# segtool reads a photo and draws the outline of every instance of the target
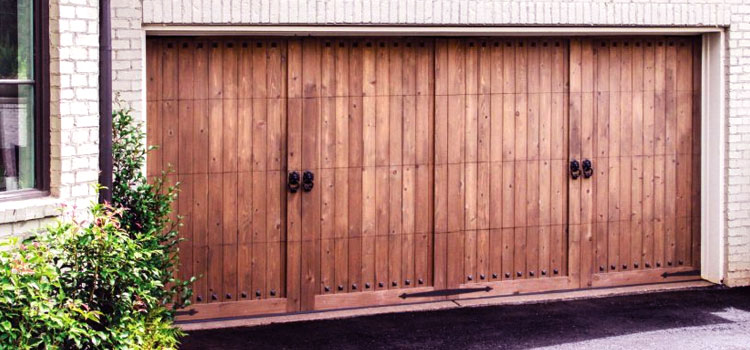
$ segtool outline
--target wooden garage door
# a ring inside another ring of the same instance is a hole
[[[195,286],[194,307],[181,317],[199,319],[416,302],[590,287],[694,279],[699,266],[700,140],[699,109],[699,40],[688,38],[609,39],[404,38],[275,38],[148,38],[148,143],[162,146],[147,158],[150,177],[171,168],[170,180],[182,183],[176,211],[183,216],[180,275],[200,277]],[[287,190],[288,174],[297,172],[302,182],[306,171],[311,174],[312,189]],[[591,176],[572,176],[571,161],[593,165]]]

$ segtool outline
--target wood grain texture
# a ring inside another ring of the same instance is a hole
[[[290,52],[289,62],[298,62],[302,81],[301,109],[302,114],[300,171],[311,170],[315,175],[315,186],[311,192],[299,194],[302,225],[301,256],[302,275],[301,310],[316,309],[315,300],[349,300],[346,294],[432,285],[432,232],[433,108],[433,40],[377,39],[303,39],[300,51]],[[319,299],[315,295],[327,295],[331,298]]]
[[[147,133],[149,144],[159,145],[161,150],[153,157],[149,156],[149,175],[154,176],[171,168],[173,172],[169,178],[180,182],[180,192],[174,214],[182,217],[180,252],[181,264],[179,277],[198,276],[192,302],[199,304],[285,297],[286,287],[286,195],[283,176],[286,172],[286,112],[284,96],[286,87],[286,44],[284,40],[228,39],[213,38],[195,39],[149,38],[148,71],[150,81],[147,92],[149,113]]]
[[[182,216],[180,252],[182,260],[178,277],[198,276],[193,301],[213,317],[240,313],[287,312],[394,303],[402,291],[465,288],[483,284],[528,289],[551,289],[655,282],[655,272],[700,268],[700,38],[685,37],[613,38],[288,38],[147,38],[147,143],[161,146],[146,157],[149,180],[172,168],[167,181],[182,184],[173,217]],[[313,191],[290,194],[285,186],[289,171],[315,173]],[[569,161],[592,161],[594,177],[573,180],[569,175]],[[231,310],[231,304],[241,305],[242,311]]]
[[[565,276],[567,261],[567,241],[565,230],[567,223],[567,136],[567,108],[563,102],[567,80],[566,69],[567,42],[560,40],[513,40],[478,38],[438,40],[436,45],[435,132],[436,167],[435,174],[435,271],[445,271],[445,287],[504,280],[522,280]]]
[[[582,41],[583,46],[589,41],[593,48],[594,96],[592,113],[571,114],[571,126],[579,115],[584,126],[591,118],[594,126],[592,152],[583,152],[582,158],[593,157],[595,173],[593,179],[593,207],[595,212],[590,222],[594,225],[594,251],[593,270],[595,274],[612,274],[654,269],[666,269],[697,265],[694,255],[699,247],[697,228],[692,222],[700,197],[698,186],[700,169],[692,163],[697,159],[694,136],[699,134],[699,110],[694,105],[697,82],[695,44],[696,38],[659,38],[587,39]],[[631,282],[644,275],[643,283],[649,283],[651,274],[628,273],[627,281]],[[595,284],[620,283],[618,278],[597,278]],[[571,90],[571,102],[576,94]]]

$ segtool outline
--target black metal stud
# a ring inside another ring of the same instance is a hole
[[[211,296],[212,300],[217,300],[218,298],[218,296],[214,293],[213,292]]]
[[[357,284],[355,283],[353,284],[352,285],[352,290],[356,290],[357,288]]]
[[[610,264],[610,269],[613,270],[617,269],[616,268],[616,267],[613,263],[611,266]]]
[[[261,292],[260,290],[256,290],[255,294],[256,296],[257,297],[261,297]]]
[[[623,264],[622,267],[622,269],[627,269],[628,267],[628,265],[627,264]]]
[[[547,270],[542,270],[541,273],[543,275],[547,275]]]
[[[668,265],[671,266],[673,265],[672,261],[668,261]]]
[[[533,271],[529,271],[529,275],[533,277],[535,274],[535,272]]]
[[[467,278],[468,281],[472,281],[473,280],[473,276],[472,275],[468,275]]]
[[[324,289],[325,292],[330,292],[330,288],[329,286],[325,286]]]
[[[423,283],[424,285],[424,281],[421,277],[419,280],[418,278],[418,284],[422,285]]]
[[[517,271],[517,273],[516,273],[518,277],[521,277],[522,276],[522,272],[521,271]]]
[[[412,282],[408,279],[405,280],[405,285],[410,285],[411,283]]]
[[[678,263],[679,265],[683,265],[684,261],[683,263],[683,260],[679,260]]]
[[[505,273],[505,278],[510,278],[511,274],[508,272]]]
[[[365,288],[367,289],[371,288],[371,284],[368,282],[366,283],[365,284]]]
[[[343,291],[344,287],[343,285],[338,285],[338,289],[339,291]]]
[[[659,262],[657,262],[656,265],[656,267],[661,267],[661,263]]]
[[[382,287],[380,288],[384,287],[384,283],[382,282],[378,282],[378,287]]]
[[[556,276],[559,272],[558,269],[554,269],[553,272]]]
[[[232,295],[230,293],[226,293],[225,295],[226,299],[231,299],[232,297]]]
[[[486,278],[485,274],[480,274],[480,278],[481,280],[485,280]]]
[[[493,273],[492,276],[493,280],[495,278],[498,278],[498,274],[497,273]]]
[[[645,265],[646,268],[650,268],[651,266],[652,265],[648,262],[646,262]]]
[[[396,281],[392,281],[392,286],[394,286],[394,287],[398,285]]]
[[[634,263],[634,266],[633,264],[634,268],[639,268],[639,263],[635,262],[637,263]]]
[[[275,290],[271,290],[270,293],[271,296],[275,296],[276,295],[276,291]]]
[[[246,291],[242,291],[244,292],[241,292],[241,296],[242,298],[246,298],[248,297],[248,293]]]
[[[605,270],[604,266],[600,266],[599,269],[599,271],[604,271]]]
[[[202,302],[203,300],[202,296],[198,295],[196,298],[196,299],[198,302]]]

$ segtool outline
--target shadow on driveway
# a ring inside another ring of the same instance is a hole
[[[731,308],[750,312],[750,288],[727,289],[716,287],[707,289],[658,293],[550,303],[463,308],[448,310],[377,315],[345,319],[301,322],[253,327],[191,332],[183,341],[182,349],[327,349],[453,349],[476,348],[517,349],[557,345],[615,336],[670,329],[724,324],[732,321],[712,314]]]

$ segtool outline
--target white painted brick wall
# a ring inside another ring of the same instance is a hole
[[[0,237],[11,235],[22,235],[43,227],[60,213],[61,203],[82,212],[96,197],[94,187],[98,174],[98,0],[50,0],[50,119],[51,157],[50,168],[50,197],[0,203]]]
[[[140,118],[142,109],[141,101],[143,90],[143,58],[144,34],[141,27],[142,0],[111,0],[112,53],[113,87],[114,100],[124,103],[123,107],[129,107],[133,109],[135,118]],[[188,13],[193,12],[190,8],[191,4],[185,0],[184,7]],[[169,0],[170,3],[174,2],[181,3],[176,0]]]
[[[130,72],[115,76],[115,90],[140,113],[142,109],[141,100],[142,71],[140,59],[144,45],[139,39],[143,34],[140,24],[213,24],[231,24],[386,25],[409,25],[598,26],[656,26],[663,27],[696,26],[718,26],[727,28],[727,147],[726,162],[727,278],[726,283],[730,285],[750,285],[750,0],[616,0],[560,1],[425,0],[113,0],[113,40],[117,40],[113,65],[117,70]]]

